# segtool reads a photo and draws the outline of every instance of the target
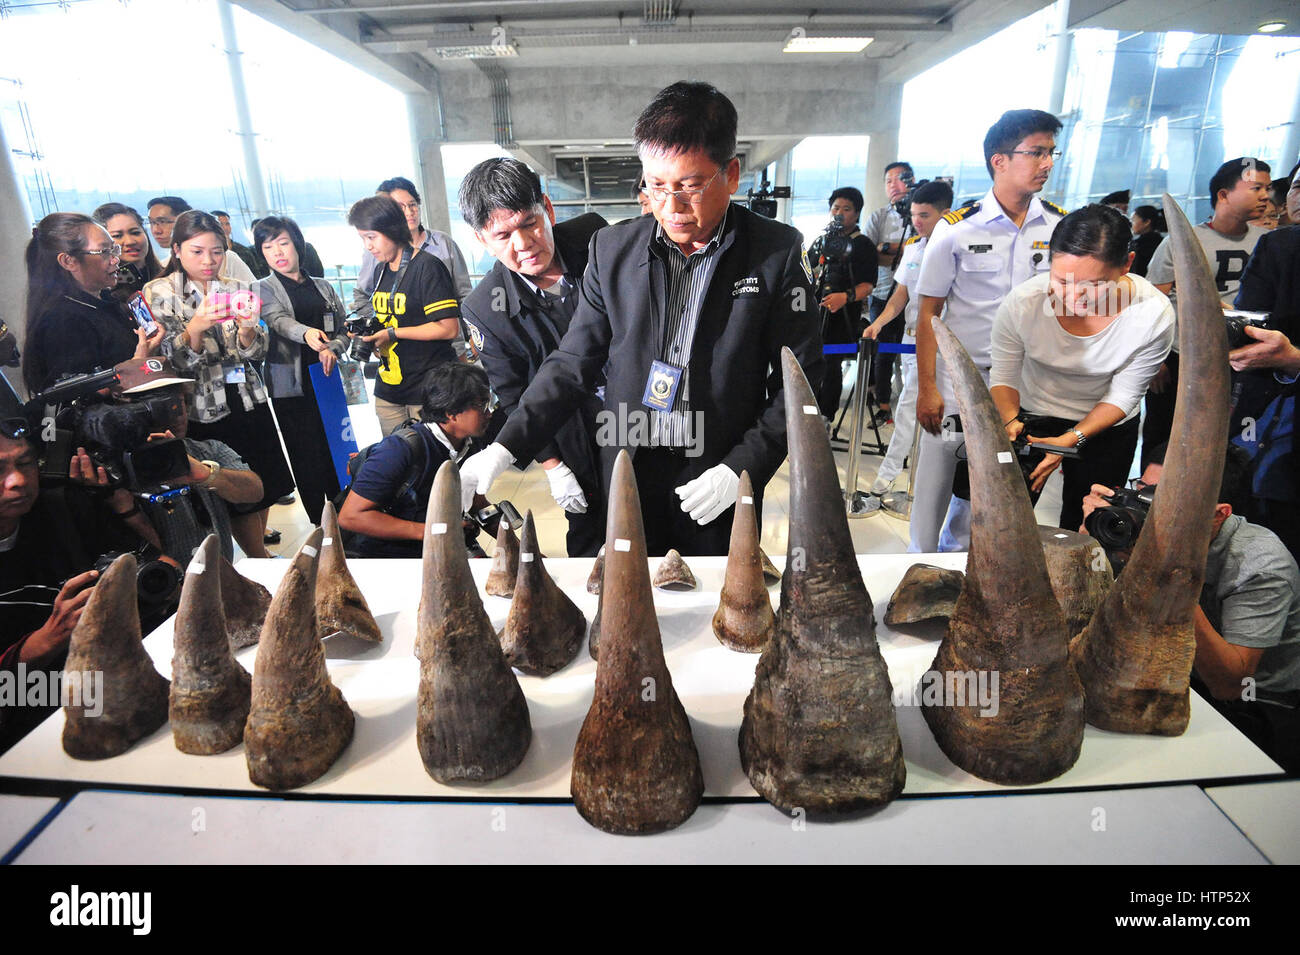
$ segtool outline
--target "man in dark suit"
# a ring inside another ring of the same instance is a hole
[[[791,346],[815,390],[821,383],[823,364],[809,267],[797,231],[729,202],[739,183],[735,109],[726,96],[708,84],[679,82],[661,91],[639,117],[634,132],[653,214],[603,229],[594,235],[578,308],[560,345],[545,361],[493,445],[467,460],[462,470],[465,492],[484,491],[513,460],[528,457],[548,441],[588,395],[604,369],[607,381],[596,432],[606,490],[617,453],[625,448],[633,457],[650,554],[661,554],[673,546],[685,554],[726,554],[740,471],[749,471],[757,498],[786,455],[785,410],[779,355],[782,346]]]
[[[577,306],[591,236],[607,222],[594,212],[557,225],[550,199],[543,193],[539,177],[523,163],[511,158],[493,158],[476,165],[463,179],[460,194],[461,215],[497,262],[461,304],[468,332],[498,397],[500,408],[508,417],[547,356],[556,349],[566,333]],[[595,418],[600,405],[594,389],[534,457],[546,472],[553,498],[565,509],[569,527],[566,542],[568,557],[595,556],[604,539],[604,507],[595,437]]]

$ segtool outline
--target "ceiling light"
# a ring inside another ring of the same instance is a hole
[[[831,37],[815,37],[791,35],[787,40],[782,53],[855,53],[860,52],[873,41],[874,37],[853,37],[849,36]]]
[[[1257,32],[1264,33],[1276,33],[1286,28],[1286,21],[1271,21],[1262,24],[1258,27]]]

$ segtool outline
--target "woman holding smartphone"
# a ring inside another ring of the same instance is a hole
[[[138,327],[120,303],[107,293],[114,288],[121,250],[107,232],[86,215],[56,212],[41,219],[25,252],[28,281],[26,307],[26,342],[23,359],[24,381],[34,396],[63,377],[107,368],[133,357],[143,357],[157,350],[162,337],[161,328],[150,337]]]
[[[193,209],[178,216],[172,235],[172,254],[163,275],[145,285],[144,296],[157,321],[165,327],[161,351],[177,367],[196,378],[189,428],[190,438],[220,440],[235,450],[262,480],[264,493],[261,501],[231,506],[233,534],[249,557],[267,557],[264,541],[268,507],[293,489],[293,480],[282,452],[268,396],[255,364],[266,356],[269,334],[260,319],[260,301],[247,284],[229,278],[225,272],[226,238],[215,217]]]
[[[106,230],[113,242],[120,246],[121,250],[116,276],[116,284],[112,290],[113,297],[122,302],[126,302],[143,289],[145,284],[162,274],[163,268],[152,247],[141,216],[132,208],[123,204],[110,202],[96,208],[91,217]]]
[[[255,288],[263,303],[262,317],[271,330],[267,371],[268,385],[303,507],[312,522],[319,525],[325,501],[332,499],[341,491],[335,469],[309,368],[318,362],[327,377],[349,344],[343,322],[345,310],[335,290],[326,280],[309,276],[304,268],[305,240],[294,219],[269,216],[259,220],[254,229],[254,245],[271,269],[271,275],[260,280]]]

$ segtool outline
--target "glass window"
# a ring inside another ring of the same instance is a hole
[[[805,246],[824,230],[829,221],[828,198],[837,187],[850,186],[862,189],[866,179],[866,166],[869,136],[845,136],[841,137],[807,137],[792,150],[790,184],[792,192],[790,222],[803,234]],[[871,211],[863,209],[863,218]]]

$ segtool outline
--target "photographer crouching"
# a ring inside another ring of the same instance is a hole
[[[1193,617],[1196,644],[1192,686],[1222,714],[1290,774],[1300,773],[1300,569],[1281,541],[1273,532],[1247,521],[1240,513],[1250,501],[1250,459],[1244,449],[1228,444],[1201,595]],[[1086,520],[1080,531],[1094,536],[1106,550],[1114,566],[1122,567],[1140,532],[1162,474],[1166,445],[1155,450],[1135,489],[1094,485],[1080,506]]]
[[[491,419],[491,396],[487,374],[477,366],[452,361],[436,365],[425,375],[421,419],[412,419],[367,450],[339,511],[339,525],[345,533],[344,545],[348,556],[375,558],[420,558],[429,499],[438,469],[448,460],[461,464],[468,455],[482,447],[475,440],[484,437]],[[484,556],[476,542],[480,525],[469,523],[464,527],[470,556]],[[488,502],[476,497],[475,506],[481,509]],[[495,534],[496,525],[484,528]]]
[[[864,328],[861,321],[862,305],[873,291],[877,270],[877,255],[875,246],[857,227],[864,200],[860,191],[852,186],[834,190],[828,201],[832,221],[809,248],[820,315],[823,344],[855,344]],[[829,356],[818,399],[821,414],[832,420],[839,406],[843,386],[843,357]]]

